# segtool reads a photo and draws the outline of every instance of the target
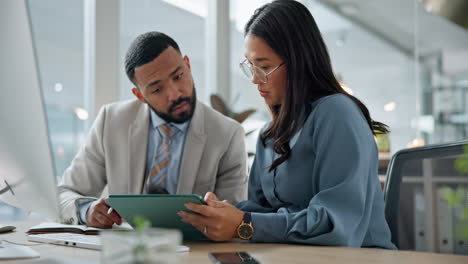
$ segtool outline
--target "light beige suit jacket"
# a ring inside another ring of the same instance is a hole
[[[59,194],[62,217],[62,223],[75,224],[79,223],[78,204],[89,199],[97,199],[107,185],[109,194],[139,194],[143,192],[144,184],[148,136],[148,131],[150,123],[150,108],[137,100],[109,104],[103,107],[100,111],[91,129],[86,142],[81,148],[69,167],[65,172],[59,185]],[[224,116],[200,102],[197,101],[195,111],[188,129],[180,167],[180,172],[177,189],[177,194],[199,194],[203,196],[208,191],[215,192],[221,200],[226,199],[234,203],[247,199],[247,178],[246,155],[243,129],[237,122]]]

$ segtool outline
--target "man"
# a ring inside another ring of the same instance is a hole
[[[127,53],[125,63],[127,75],[135,86],[132,91],[138,100],[120,102],[107,105],[101,109],[91,129],[88,139],[64,174],[59,186],[61,207],[66,223],[74,224],[79,223],[102,228],[110,228],[114,223],[121,224],[121,218],[115,211],[109,210],[109,205],[102,199],[97,199],[107,184],[109,194],[130,194],[153,193],[188,194],[194,193],[202,195],[212,191],[221,198],[235,203],[246,199],[247,175],[244,131],[239,124],[213,110],[197,100],[194,82],[192,77],[189,58],[182,55],[176,42],[167,35],[157,32],[148,32],[138,37],[132,44]]]

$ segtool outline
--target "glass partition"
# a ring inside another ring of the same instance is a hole
[[[178,44],[183,55],[187,55],[190,60],[192,73],[197,91],[197,98],[204,98],[207,89],[205,85],[205,19],[207,15],[207,0],[186,1],[174,0],[144,0],[135,2],[131,0],[120,0],[120,55],[121,61],[120,94],[121,99],[131,99],[135,98],[131,91],[134,86],[128,79],[125,73],[123,64],[125,55],[132,41],[140,34],[150,31],[160,31],[172,37]]]

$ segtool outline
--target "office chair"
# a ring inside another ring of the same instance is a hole
[[[458,253],[453,248],[443,251],[446,241],[440,242],[443,238],[438,234],[439,220],[436,216],[437,208],[437,190],[436,185],[444,185],[451,186],[463,183],[467,184],[468,174],[456,162],[466,164],[465,170],[468,170],[468,148],[468,140],[465,141],[406,149],[401,150],[393,155],[388,168],[386,181],[384,189],[385,216],[390,228],[393,243],[401,249],[449,253]],[[426,223],[418,227],[417,221]],[[455,248],[457,242],[451,242]],[[402,224],[404,218],[408,219]],[[463,244],[463,241],[457,243]]]

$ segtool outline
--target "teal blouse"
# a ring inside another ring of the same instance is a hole
[[[252,221],[255,231],[252,238],[252,242],[266,242],[297,243],[335,246],[396,248],[391,241],[390,231],[384,216],[384,206],[383,195],[377,175],[378,154],[373,135],[361,111],[353,101],[344,95],[336,94],[319,99],[312,104],[312,109],[292,146],[291,157],[273,171],[267,172],[275,156],[269,143],[265,146],[258,140],[256,154],[249,180],[248,200],[240,203],[236,206],[243,211],[252,212]]]

